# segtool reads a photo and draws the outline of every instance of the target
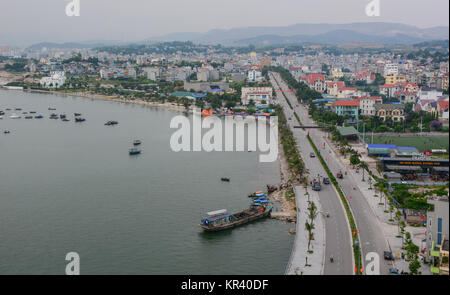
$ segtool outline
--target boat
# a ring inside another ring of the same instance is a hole
[[[38,115],[34,117],[37,119],[40,119],[44,117],[42,115]]]
[[[230,178],[223,177],[222,176],[221,181],[226,182],[230,182]]]
[[[63,118],[62,121],[66,122],[71,121],[69,119],[65,118]]]
[[[4,134],[9,134],[11,132],[7,130],[6,131],[5,129]]]
[[[31,111],[28,113],[33,114],[37,113],[35,112],[37,111]]]
[[[75,118],[75,122],[83,122],[86,120],[83,118]]]
[[[259,202],[253,202],[248,209],[242,211],[234,214],[229,214],[226,209],[210,212],[207,213],[207,217],[202,218],[200,226],[204,231],[212,232],[230,229],[239,226],[243,225],[249,222],[269,216],[271,212],[273,207],[272,203],[265,201]]]
[[[21,108],[15,108],[16,111],[21,111],[23,109]]]
[[[5,115],[5,112],[0,110],[0,116]]]
[[[66,115],[64,114],[60,114],[60,118],[62,119],[66,118]]]
[[[34,117],[32,116],[26,116],[23,118],[28,119],[32,119]]]
[[[139,140],[134,140],[133,143],[134,146],[140,145],[142,142]]]
[[[58,115],[54,113],[52,113],[49,118],[52,119],[58,119]]]
[[[49,107],[48,110],[56,110],[56,108]]]
[[[74,113],[74,116],[81,116],[81,113]]]
[[[277,191],[277,187],[273,185],[267,185],[268,194],[269,193],[271,193]]]
[[[28,112],[22,112],[22,114],[28,114]]]
[[[14,113],[9,117],[12,119],[17,119],[21,118],[21,117]]]
[[[115,125],[119,123],[116,121],[109,121],[105,123],[105,125],[110,126],[111,125]]]
[[[129,155],[136,155],[141,153],[141,150],[134,148],[133,148],[129,150]]]
[[[248,197],[252,198],[256,198],[265,197],[265,193],[262,191],[258,191],[252,194],[248,195]]]

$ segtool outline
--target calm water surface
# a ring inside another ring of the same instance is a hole
[[[249,205],[248,193],[264,188],[265,184],[279,182],[279,163],[258,163],[257,152],[212,152],[171,152],[169,145],[170,136],[175,130],[169,128],[170,119],[181,113],[166,110],[119,103],[53,95],[0,90],[0,110],[11,108],[0,122],[0,274],[63,274],[66,266],[65,255],[72,250],[80,254],[82,274],[283,274],[290,254],[293,238],[288,232],[289,225],[270,219],[261,220],[233,230],[219,233],[203,233],[198,226],[201,217],[208,211],[225,208],[232,212],[244,209]],[[130,158],[128,151],[134,138],[142,140],[142,155]],[[24,120],[22,111],[34,111],[43,115],[43,119]],[[70,122],[48,119],[50,112],[67,114]],[[87,122],[74,123],[73,112],[82,113]],[[103,126],[108,119],[120,121],[118,126]],[[219,181],[222,176],[232,177],[230,184]],[[21,119],[13,120],[8,117],[14,112],[21,115]],[[55,107],[57,111],[49,111],[48,106]],[[10,130],[11,134],[3,134],[3,130]]]

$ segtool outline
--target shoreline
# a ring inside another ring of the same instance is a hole
[[[19,91],[31,93],[39,93],[66,96],[76,97],[89,99],[94,100],[113,101],[113,102],[139,105],[149,107],[153,107],[164,108],[170,110],[182,112],[187,112],[191,113],[193,109],[185,110],[187,109],[183,106],[168,102],[164,103],[156,102],[149,102],[138,99],[132,100],[128,100],[120,98],[116,96],[107,96],[98,94],[94,94],[86,92],[71,92],[65,93],[56,91],[52,91],[33,89],[24,89]],[[13,89],[0,88],[4,90],[13,91]]]

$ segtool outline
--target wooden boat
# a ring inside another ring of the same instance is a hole
[[[134,146],[140,145],[142,142],[139,140],[134,140],[133,143]]]
[[[119,123],[116,121],[109,121],[107,122],[103,125],[109,126],[113,125],[117,125]]]
[[[74,113],[74,116],[81,116],[81,113]]]
[[[250,208],[240,212],[233,214],[228,214],[225,210],[221,210],[213,212],[209,212],[208,217],[202,219],[200,226],[204,231],[212,232],[230,229],[239,226],[243,225],[249,222],[269,216],[273,208],[271,203],[266,201],[267,203],[263,204],[259,203],[253,203]],[[210,214],[217,212],[219,214]]]
[[[83,122],[86,120],[83,118],[75,118],[75,122]]]
[[[230,182],[230,178],[222,177],[221,180],[222,181],[226,182]]]

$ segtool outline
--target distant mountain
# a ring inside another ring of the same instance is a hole
[[[413,44],[424,41],[423,38],[414,37],[404,34],[398,34],[392,37],[386,36],[381,36],[364,34],[349,30],[335,30],[323,34],[313,35],[297,35],[291,36],[265,35],[247,39],[243,39],[233,42],[237,45],[250,45],[261,46],[274,45],[298,43],[329,44],[338,45],[348,43],[375,43],[388,45],[399,44]]]
[[[425,41],[447,39],[449,38],[449,27],[436,27],[423,29],[409,25],[394,23],[373,22],[371,23],[329,24],[297,24],[288,26],[276,27],[251,27],[235,28],[227,30],[214,29],[205,33],[178,33],[149,38],[145,41],[191,41],[196,43],[213,44],[220,43],[226,45],[246,45],[250,44],[259,45],[263,41],[272,44],[277,44],[301,42],[314,42],[330,44],[339,44],[343,42],[378,42],[385,44],[411,44]]]

